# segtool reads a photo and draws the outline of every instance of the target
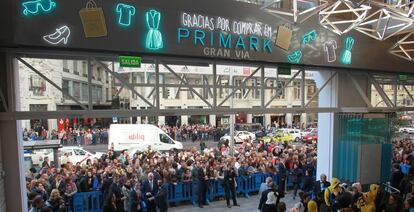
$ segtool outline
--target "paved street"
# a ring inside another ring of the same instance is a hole
[[[259,198],[256,194],[255,196],[250,196],[250,198],[239,197],[237,200],[241,207],[237,207],[227,208],[225,200],[211,202],[211,204],[202,208],[197,207],[190,204],[181,205],[173,207],[170,208],[169,211],[176,212],[185,212],[200,211],[217,212],[226,211],[230,212],[234,211],[241,212],[253,212],[258,211]],[[293,207],[295,203],[296,203],[300,200],[299,199],[293,200],[292,196],[292,192],[290,192],[286,195],[287,196],[280,201],[282,201],[286,203],[288,209]]]
[[[101,144],[97,145],[84,145],[83,147],[88,150],[90,150],[96,152],[105,152],[107,149],[107,145],[105,144]],[[182,142],[184,147],[184,149],[190,149],[194,147],[198,148],[198,149],[200,148],[199,143],[199,141],[195,142],[188,141],[186,142]],[[212,141],[209,141],[205,142],[208,148],[217,147],[218,142]]]

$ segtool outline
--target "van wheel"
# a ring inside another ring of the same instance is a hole
[[[175,148],[173,148],[169,150],[176,152],[179,151]]]
[[[299,137],[296,137],[295,142],[299,142]]]

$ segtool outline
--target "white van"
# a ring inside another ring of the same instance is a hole
[[[183,149],[182,143],[174,140],[162,130],[154,125],[146,124],[111,124],[109,131],[109,139],[108,148],[109,150],[112,146],[116,152],[126,150],[134,149],[144,151],[150,146],[153,151],[160,151],[179,150]]]

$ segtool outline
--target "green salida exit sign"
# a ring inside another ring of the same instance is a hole
[[[121,67],[138,68],[141,67],[141,63],[142,59],[141,57],[133,56],[119,56],[119,60],[120,66]]]
[[[291,69],[290,65],[279,65],[277,71],[278,71],[278,75],[291,75]]]

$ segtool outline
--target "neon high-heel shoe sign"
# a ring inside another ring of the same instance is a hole
[[[56,32],[53,33],[48,35],[43,36],[43,40],[44,40],[50,44],[55,45],[61,44],[62,43],[66,45],[68,41],[70,34],[70,30],[68,26],[63,26],[61,27],[56,29]]]
[[[56,3],[54,1],[50,0],[34,0],[32,1],[26,1],[22,3],[23,9],[23,13],[25,16],[34,15],[38,15],[42,13],[46,13],[49,12],[56,7]]]

